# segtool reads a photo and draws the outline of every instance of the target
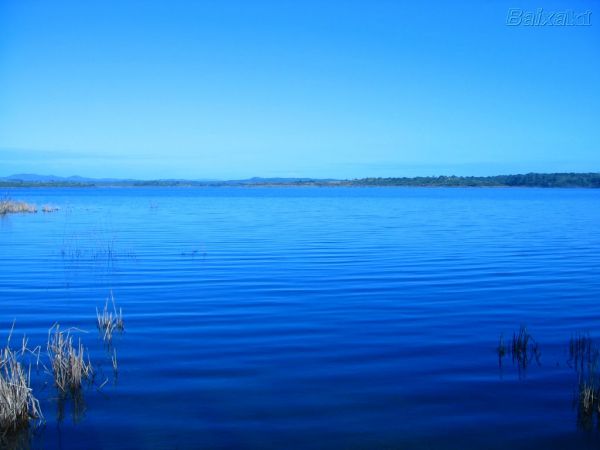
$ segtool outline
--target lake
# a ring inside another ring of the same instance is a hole
[[[32,383],[46,422],[27,437],[32,448],[105,448],[318,449],[413,448],[417,449],[598,448],[600,440],[596,417],[584,418],[578,407],[579,377],[568,349],[571,337],[586,332],[600,344],[600,190],[567,189],[281,188],[41,188],[6,190],[11,198],[61,207],[59,212],[15,215],[0,217],[0,338],[4,342],[15,320],[13,339],[17,346],[25,333],[31,346],[42,346],[41,364],[49,365],[45,350],[49,327],[58,322],[89,349],[96,376],[77,398],[61,398],[40,366],[32,366]],[[114,373],[108,349],[96,328],[96,308],[101,309],[112,291],[117,307],[122,307],[126,329],[112,340],[118,359],[118,374]],[[508,347],[523,324],[536,342],[535,355],[522,364],[498,353],[500,335]]]

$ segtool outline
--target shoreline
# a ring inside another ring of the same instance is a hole
[[[480,176],[453,176],[381,177],[367,177],[350,179],[314,178],[266,178],[256,177],[243,179],[221,180],[159,179],[150,180],[136,179],[102,179],[75,177],[63,177],[31,175],[21,178],[18,174],[0,179],[0,188],[88,188],[101,187],[105,188],[142,187],[214,188],[218,187],[253,188],[330,187],[390,187],[435,188],[586,188],[595,189],[600,188],[600,172],[532,173],[523,174]]]
[[[479,186],[435,185],[380,185],[358,184],[259,184],[237,185],[218,184],[212,185],[129,185],[99,185],[71,186],[46,184],[32,185],[9,185],[5,186],[0,183],[0,189],[12,190],[17,189],[125,189],[213,189],[259,189],[296,188],[319,189],[327,188],[336,189],[342,188],[363,189],[383,188],[420,189],[542,189],[546,190],[553,189],[561,189],[565,190],[578,189],[599,190],[600,186],[552,186],[530,185],[520,186],[498,185],[489,186],[483,185]]]

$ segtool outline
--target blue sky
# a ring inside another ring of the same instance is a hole
[[[458,174],[479,175],[536,171],[600,171],[600,11],[593,1],[471,1],[467,2],[335,1],[98,1],[0,0],[0,176],[19,172],[104,177],[171,178],[236,178],[259,176],[347,177]],[[509,8],[532,10],[591,12],[591,27],[505,26]]]

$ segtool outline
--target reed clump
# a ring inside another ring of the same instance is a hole
[[[16,201],[9,199],[0,199],[0,215],[3,215],[11,213],[36,213],[37,209],[35,205],[29,204],[25,202],[20,201]]]
[[[539,365],[539,346],[525,326],[521,326],[518,332],[512,334],[513,336],[511,346],[512,361],[517,363],[519,367],[526,368],[534,357]]]
[[[597,367],[593,367],[591,371],[585,374],[580,373],[579,377],[578,394],[577,399],[578,407],[578,419],[580,424],[587,428],[594,422],[594,418],[596,417],[600,426],[600,377],[597,371]]]
[[[517,366],[520,374],[525,371],[534,358],[538,365],[540,364],[540,350],[538,344],[528,331],[525,326],[521,326],[518,332],[514,332],[510,346],[505,343],[503,335],[500,336],[499,342],[496,351],[498,355],[499,366],[502,367],[502,362],[507,353],[511,354],[513,365]]]
[[[579,332],[572,336],[569,342],[569,364],[580,373],[590,370],[598,358],[598,350],[595,346],[592,339],[588,333],[583,333]]]
[[[78,341],[77,346],[73,345],[73,338],[68,331],[61,331],[58,324],[49,330],[47,349],[51,364],[55,384],[62,392],[77,392],[81,387],[84,380],[91,380],[93,373],[93,368],[88,355],[86,363],[86,352],[80,340]]]
[[[504,342],[504,338],[502,333],[499,339],[499,342],[498,346],[496,350],[498,354],[499,358],[503,358],[506,354],[507,350],[507,348]]]
[[[103,337],[103,341],[111,342],[114,331],[118,331],[122,332],[124,329],[124,323],[122,309],[117,310],[113,294],[111,291],[110,297],[106,299],[104,308],[101,312],[96,308],[97,326]],[[112,310],[109,310],[109,300],[112,304]]]
[[[577,400],[579,408],[579,420],[581,424],[589,427],[594,421],[595,416],[600,417],[600,373],[599,368],[600,352],[594,341],[587,332],[579,332],[571,336],[569,343],[569,364],[577,373],[579,379]]]
[[[59,209],[58,207],[50,205],[44,205],[41,210],[42,210],[43,213],[50,213],[58,211]]]
[[[585,381],[580,384],[579,391],[579,403],[582,413],[589,416],[593,415],[594,411],[600,411],[598,400],[598,395],[599,395],[597,387],[593,385],[595,384]]]
[[[10,433],[16,432],[29,426],[31,420],[40,420],[43,418],[38,400],[34,396],[31,388],[30,377],[30,371],[26,372],[18,357],[18,353],[10,348],[8,344],[0,353],[0,435],[5,436]]]

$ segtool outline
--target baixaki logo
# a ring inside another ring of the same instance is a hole
[[[545,11],[542,7],[535,10],[526,10],[518,8],[508,9],[506,25],[511,26],[591,26],[591,17],[592,11],[578,12],[573,10],[551,11]]]

